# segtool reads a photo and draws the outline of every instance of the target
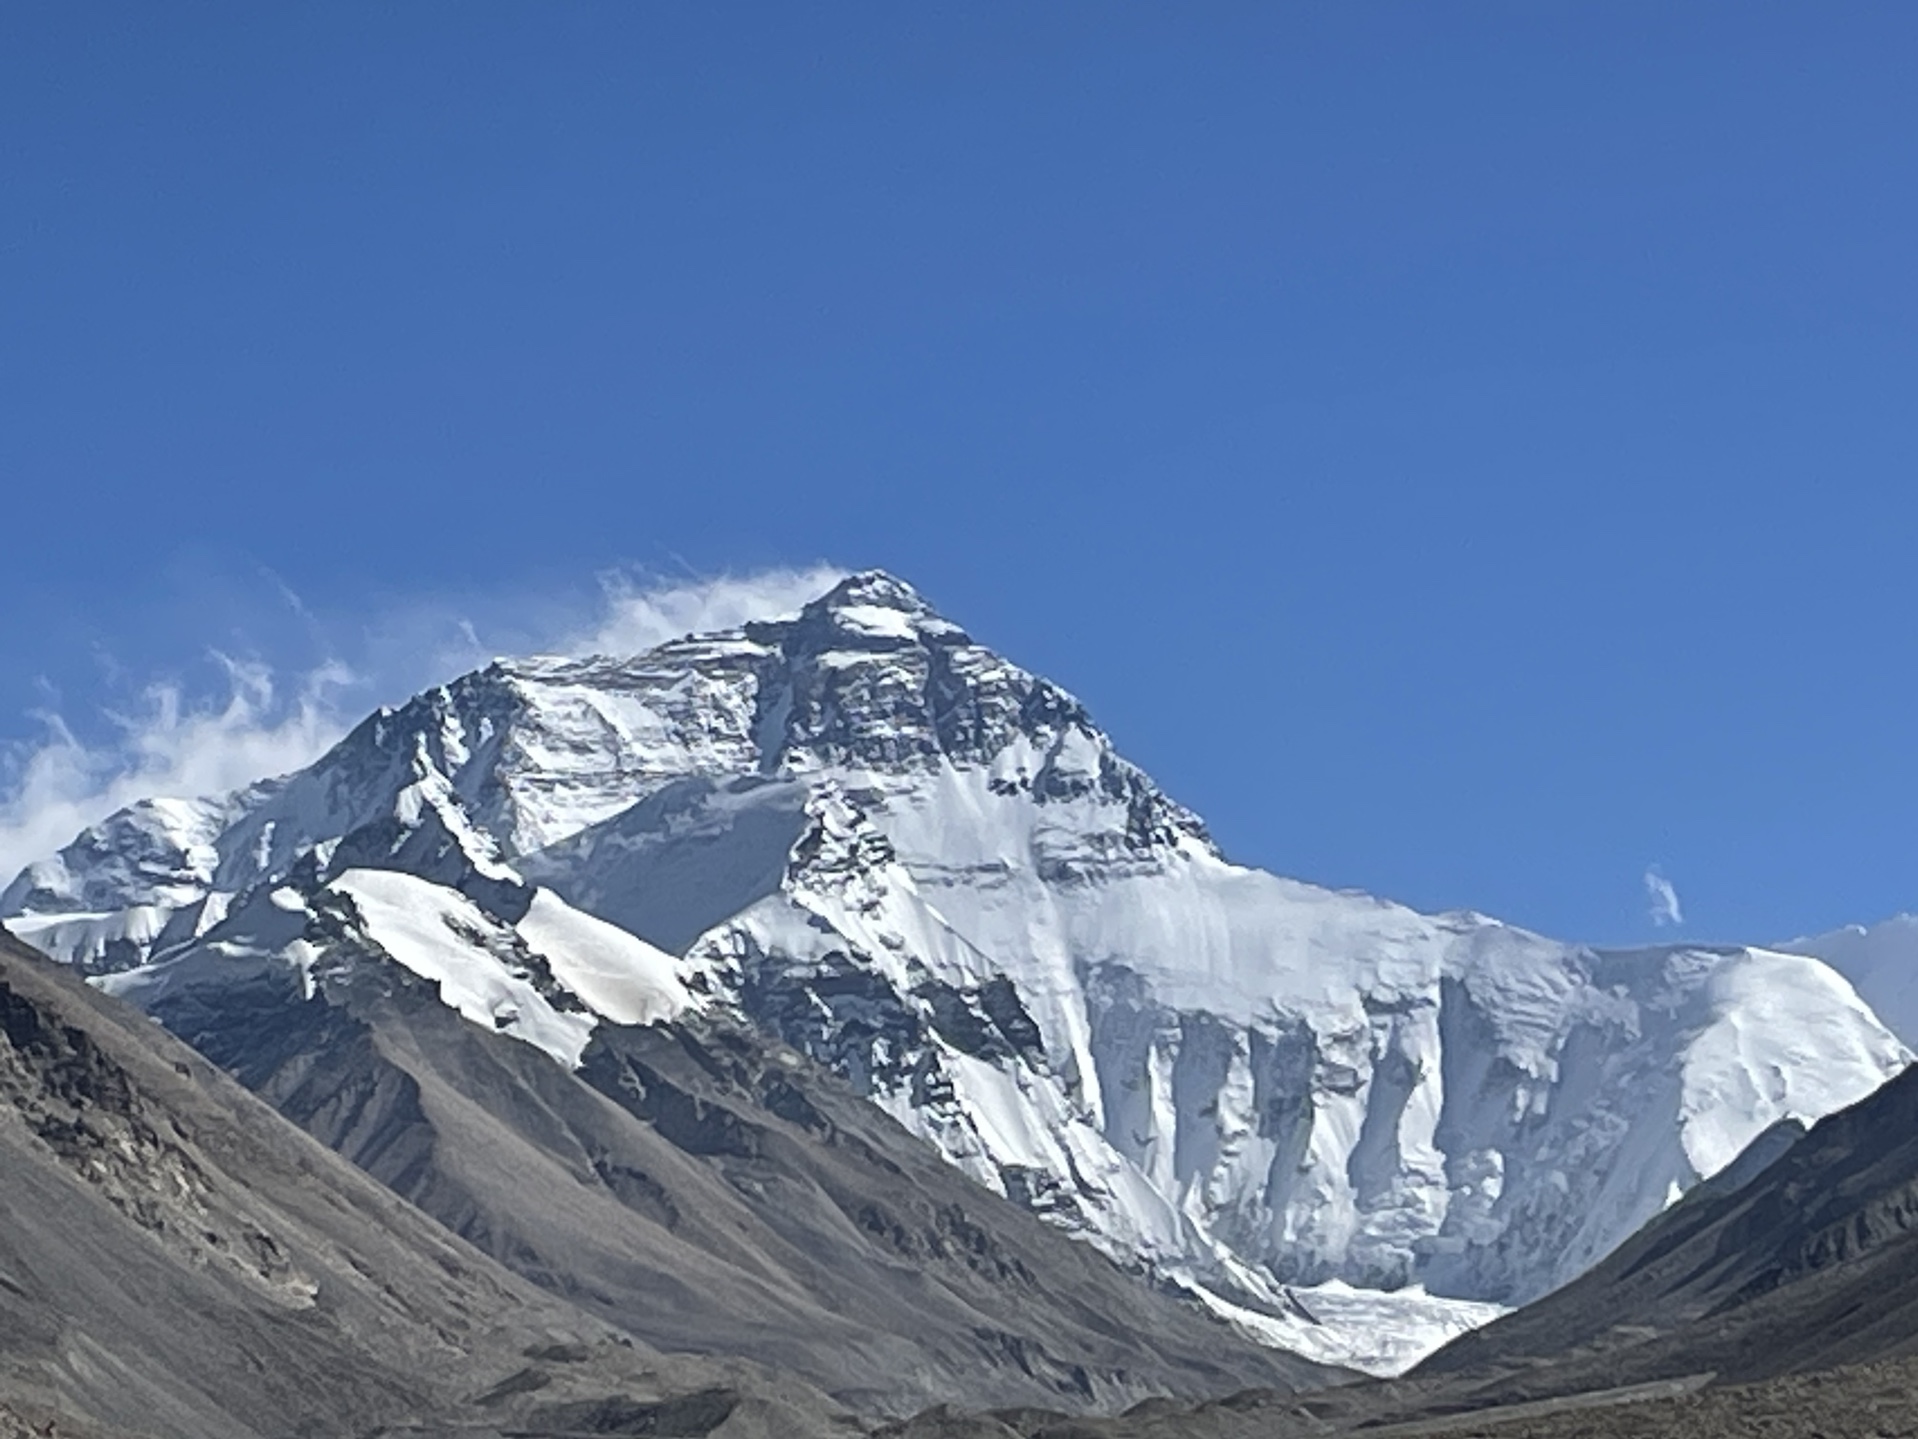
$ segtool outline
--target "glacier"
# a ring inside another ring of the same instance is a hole
[[[844,579],[794,617],[674,640],[640,655],[503,660],[371,716],[309,768],[226,796],[134,804],[22,872],[0,896],[7,927],[138,1003],[184,984],[237,983],[264,964],[308,971],[330,926],[348,925],[468,1016],[574,1063],[595,1024],[678,1022],[717,1006],[833,1068],[974,1179],[1164,1282],[1180,1285],[1257,1337],[1322,1359],[1396,1373],[1457,1332],[1565,1283],[1778,1120],[1810,1121],[1865,1096],[1911,1057],[1837,972],[1812,955],[1734,946],[1603,951],[1538,936],[1475,913],[1426,914],[1362,893],[1329,890],[1230,862],[1193,815],[1120,754],[1074,697],[980,645],[901,580],[873,571]]]

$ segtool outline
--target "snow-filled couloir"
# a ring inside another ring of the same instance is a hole
[[[1125,760],[1072,696],[983,648],[897,579],[873,572],[847,579],[795,617],[675,641],[636,657],[502,661],[370,718],[307,770],[224,798],[134,806],[23,873],[0,898],[14,930],[134,997],[271,963],[313,969],[329,928],[347,923],[469,1015],[574,1061],[594,1022],[646,1022],[724,1006],[836,1069],[972,1176],[1114,1254],[1193,1288],[1254,1332],[1317,1357],[1396,1370],[1454,1332],[1570,1279],[1779,1118],[1812,1119],[1864,1096],[1910,1057],[1840,976],[1813,958],[1741,948],[1603,952],[1547,940],[1475,914],[1426,915],[1362,894],[1329,891],[1228,862],[1198,821]]]

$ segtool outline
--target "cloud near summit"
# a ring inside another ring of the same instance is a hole
[[[148,684],[127,713],[107,713],[107,739],[84,742],[61,713],[41,712],[42,737],[36,742],[14,745],[0,760],[0,886],[28,863],[54,853],[82,829],[124,806],[148,797],[218,794],[302,766],[338,739],[345,729],[335,701],[354,678],[344,666],[330,661],[286,684],[266,665],[215,654],[227,684],[224,695],[194,697],[173,680]]]
[[[747,575],[648,583],[617,574],[604,582],[605,613],[591,630],[562,644],[561,651],[570,654],[630,655],[686,635],[733,628],[749,620],[789,618],[845,578],[848,572],[833,566],[817,565],[801,569],[773,569]]]
[[[491,626],[450,612],[443,602],[420,605],[417,614],[388,615],[357,633],[386,635],[381,654],[298,667],[216,653],[215,683],[197,692],[178,678],[155,679],[77,714],[55,708],[35,713],[37,736],[0,745],[0,888],[27,864],[53,854],[89,825],[142,798],[212,795],[301,768],[319,756],[375,705],[397,703],[499,653],[635,654],[682,635],[791,615],[843,578],[845,571],[824,565],[667,580],[622,572],[605,577],[587,615],[579,605],[545,610],[544,633],[517,631],[502,646]]]
[[[1649,916],[1655,927],[1675,927],[1683,924],[1684,919],[1679,896],[1673,883],[1660,872],[1657,866],[1651,866],[1644,872],[1643,881],[1648,898]]]

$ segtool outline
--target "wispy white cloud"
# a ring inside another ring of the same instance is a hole
[[[283,685],[265,665],[215,655],[226,681],[223,695],[190,697],[177,681],[148,685],[131,711],[106,713],[106,738],[86,743],[57,711],[40,711],[41,737],[0,755],[0,884],[32,860],[48,855],[88,825],[143,797],[213,795],[307,764],[344,732],[335,697],[354,678],[344,666],[330,661]]]
[[[1657,866],[1653,865],[1644,872],[1643,881],[1648,898],[1649,916],[1654,925],[1661,928],[1678,926],[1685,923],[1679,896],[1673,883],[1662,874]]]
[[[77,712],[51,704],[34,715],[38,734],[0,748],[0,887],[26,864],[55,852],[88,825],[143,797],[216,795],[309,764],[376,703],[394,703],[502,653],[635,654],[678,636],[790,615],[844,577],[843,570],[817,565],[709,578],[659,579],[622,572],[606,578],[591,598],[538,596],[507,603],[491,596],[483,618],[447,600],[406,601],[360,627],[344,646],[276,575],[267,577],[296,611],[322,652],[346,649],[357,658],[290,667],[217,655],[217,679],[197,690],[177,678],[146,684],[119,708]],[[124,673],[109,680],[125,694]]]
[[[734,628],[749,620],[767,620],[790,617],[846,577],[846,572],[826,564],[799,569],[783,568],[748,574],[668,581],[637,579],[623,574],[610,575],[604,583],[604,611],[589,630],[561,642],[560,652],[575,654],[631,655],[684,635]]]

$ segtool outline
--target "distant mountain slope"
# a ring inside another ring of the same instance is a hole
[[[676,640],[639,656],[501,661],[372,716],[308,769],[227,797],[134,805],[23,872],[0,895],[0,912],[60,956],[100,974],[251,947],[312,990],[317,942],[302,932],[352,910],[466,1018],[577,1064],[597,1026],[643,1003],[658,1017],[728,1015],[833,1070],[976,1181],[1122,1261],[1198,1293],[1250,1332],[1317,1358],[1394,1371],[1466,1326],[1569,1280],[1779,1119],[1812,1120],[1873,1090],[1909,1056],[1844,981],[1818,960],[1751,949],[1680,947],[1616,954],[1550,941],[1472,913],[1427,916],[1369,895],[1333,892],[1228,862],[1191,814],[1124,758],[1072,695],[985,648],[897,578],[854,575],[794,616]],[[449,958],[439,938],[454,930],[484,937]]]
[[[0,1431],[203,1439],[456,1429],[463,1434],[559,1435],[595,1406],[681,1416],[685,1433],[844,1435],[844,1416],[815,1391],[744,1364],[667,1357],[523,1282],[299,1132],[198,1055],[134,1012],[0,934],[0,1273],[0,1408]]]

